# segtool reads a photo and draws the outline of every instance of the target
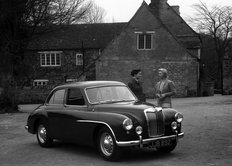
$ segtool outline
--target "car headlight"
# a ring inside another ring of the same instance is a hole
[[[139,135],[141,135],[143,131],[143,128],[141,126],[137,126],[136,129],[136,133]]]
[[[183,120],[183,115],[180,113],[176,113],[175,116],[176,121],[179,123],[181,123]]]
[[[133,126],[133,123],[131,119],[128,118],[123,121],[123,126],[125,130],[131,130]]]
[[[175,121],[171,123],[171,128],[174,130],[178,129],[177,128],[177,121],[176,123]]]

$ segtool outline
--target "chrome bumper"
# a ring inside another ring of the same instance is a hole
[[[124,141],[120,142],[116,141],[116,144],[120,147],[134,146],[138,146],[143,147],[144,144],[149,144],[147,143],[158,141],[156,140],[169,139],[175,139],[177,140],[184,137],[184,132],[180,133],[176,135],[174,135],[159,137],[146,139],[142,139],[141,135],[139,140],[129,141]]]
[[[28,132],[28,126],[26,124],[25,128]]]

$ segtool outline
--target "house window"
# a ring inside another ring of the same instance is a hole
[[[63,52],[57,51],[52,51],[50,52],[39,52],[40,54],[40,60],[41,66],[61,66],[61,53]]]
[[[83,54],[76,54],[76,65],[78,66],[82,66],[83,64]]]
[[[38,86],[46,86],[48,82],[48,80],[44,79],[45,80],[41,79],[37,79],[39,80],[34,80],[33,82],[33,86],[37,87]]]
[[[154,32],[152,31],[148,31],[150,32],[141,33],[143,32],[136,32],[137,34],[137,49],[140,50],[151,50],[152,48],[152,41],[153,43],[152,39],[153,39],[152,37]]]

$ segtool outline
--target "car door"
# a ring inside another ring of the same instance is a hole
[[[67,91],[66,100],[64,108],[64,111],[66,115],[66,119],[64,119],[63,123],[65,123],[66,130],[65,132],[68,140],[74,142],[85,142],[86,140],[85,138],[87,134],[87,129],[89,133],[89,130],[83,125],[85,124],[80,124],[79,125],[78,120],[86,119],[84,118],[89,117],[87,116],[93,112],[89,111],[85,100],[84,97],[79,88],[68,88]],[[91,137],[90,135],[87,136]]]
[[[46,105],[46,109],[48,117],[49,126],[49,130],[50,134],[53,138],[60,139],[63,137],[63,132],[61,132],[65,130],[65,125],[62,125],[63,113],[64,106],[65,92],[66,89],[62,88],[64,89],[58,89],[53,92],[52,93],[49,97],[47,102]]]

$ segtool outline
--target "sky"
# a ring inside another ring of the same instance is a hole
[[[132,17],[140,6],[142,4],[143,0],[94,0],[96,4],[102,7],[106,12],[105,22],[128,22]],[[168,4],[171,5],[179,5],[180,7],[180,13],[183,18],[186,19],[194,15],[194,10],[192,6],[193,4],[201,2],[198,0],[168,0]],[[232,0],[200,0],[203,2],[207,4],[207,6],[211,6],[216,4],[226,6],[224,5],[231,6],[232,6]],[[149,5],[150,1],[151,0],[145,0]]]

